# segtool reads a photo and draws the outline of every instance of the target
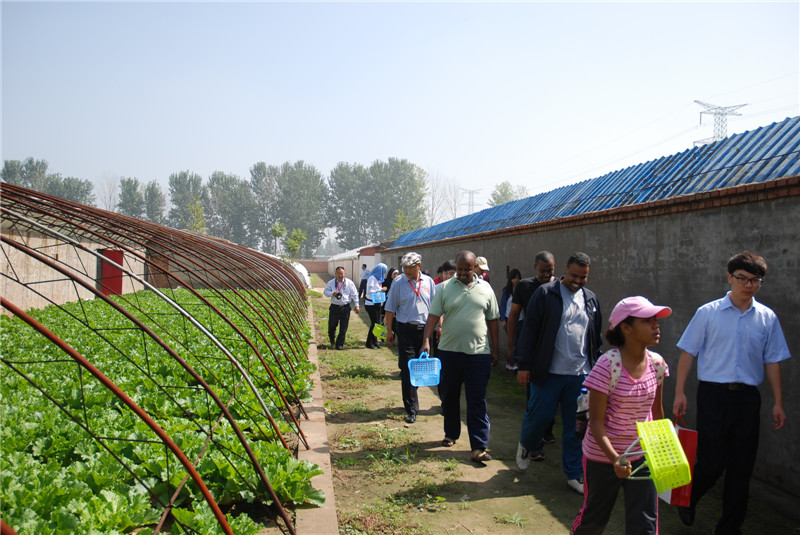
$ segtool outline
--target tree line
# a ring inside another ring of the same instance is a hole
[[[294,258],[311,257],[320,243],[325,227],[335,227],[338,246],[347,249],[394,239],[403,233],[457,217],[461,192],[455,181],[432,175],[405,159],[391,158],[385,161],[377,160],[368,166],[357,163],[340,162],[326,178],[316,167],[303,161],[287,162],[279,166],[258,162],[251,167],[247,179],[217,170],[206,179],[188,170],[170,174],[166,195],[157,181],[144,182],[136,178],[121,177],[101,194],[108,210],[163,225],[205,233],[272,254],[284,251]],[[87,205],[97,205],[92,181],[48,172],[47,161],[29,158],[25,160],[5,160],[1,175],[4,181]],[[501,182],[493,191],[490,200],[492,207],[527,195],[524,187],[514,189],[508,182]]]

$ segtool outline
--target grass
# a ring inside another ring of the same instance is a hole
[[[521,518],[516,512],[512,515],[501,515],[495,514],[494,518],[495,522],[499,524],[514,525],[520,528],[522,528],[529,520]]]
[[[365,403],[359,401],[343,403],[333,403],[329,401],[325,401],[325,407],[329,412],[331,414],[370,414],[372,411],[367,407]]]

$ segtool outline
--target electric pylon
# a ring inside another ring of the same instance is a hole
[[[468,195],[467,208],[468,206],[468,215],[474,213],[475,202],[474,198],[477,193],[481,191],[481,189],[469,189],[461,188],[463,192]]]
[[[741,114],[735,111],[747,105],[743,104],[731,106],[720,106],[707,103],[697,100],[694,101],[706,109],[700,112],[700,123],[702,126],[702,117],[704,113],[711,114],[714,116],[714,133],[713,137],[700,140],[694,142],[695,145],[704,144],[719,141],[727,137],[727,116],[731,115],[740,116]]]

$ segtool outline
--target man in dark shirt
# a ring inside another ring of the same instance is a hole
[[[507,320],[507,360],[506,369],[515,372],[518,368],[516,363],[515,354],[517,335],[521,330],[524,320],[524,314],[531,297],[539,286],[554,280],[555,260],[553,254],[546,249],[537,253],[534,260],[534,270],[535,276],[520,280],[513,293],[511,310]],[[553,432],[554,418],[543,434],[543,442],[548,443],[555,443],[555,438]],[[527,402],[530,395],[530,385],[528,384],[526,391],[525,406],[527,410]],[[536,456],[533,460],[543,460],[543,455],[541,459]]]
[[[534,270],[536,276],[520,280],[513,292],[512,305],[507,322],[507,330],[508,340],[507,369],[516,370],[515,357],[516,334],[520,331],[521,324],[524,319],[524,312],[532,295],[540,285],[554,280],[555,261],[554,256],[551,252],[544,250],[536,254],[534,262]]]

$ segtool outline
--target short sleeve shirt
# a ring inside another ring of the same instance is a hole
[[[463,353],[473,355],[490,353],[487,321],[499,319],[499,309],[494,292],[489,284],[476,278],[472,284],[468,287],[455,277],[441,284],[434,296],[429,313],[444,317],[442,333],[438,347],[443,350]]]
[[[424,325],[427,319],[431,303],[436,291],[436,287],[431,278],[421,273],[419,281],[411,281],[404,274],[397,277],[388,293],[385,305],[385,310],[394,314],[398,322]]]
[[[753,299],[751,307],[743,313],[734,306],[729,295],[701,306],[696,312],[677,344],[680,349],[698,358],[698,378],[702,381],[723,383],[738,382],[756,386],[764,380],[764,364],[779,362],[791,356],[776,314],[769,308]]]
[[[658,375],[652,359],[648,357],[648,363],[640,379],[633,379],[622,365],[619,374],[619,379],[611,394],[611,362],[606,352],[600,357],[583,383],[584,387],[608,394],[608,399],[605,420],[606,433],[614,449],[621,455],[633,441],[638,439],[636,422],[652,421],[652,408],[658,385]],[[589,427],[583,442],[583,452],[588,459],[598,462],[609,463],[609,460],[600,448]],[[670,374],[665,362],[665,370],[662,379]],[[642,456],[629,458],[634,461]]]

